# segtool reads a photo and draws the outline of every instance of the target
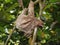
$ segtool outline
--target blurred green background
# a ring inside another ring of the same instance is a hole
[[[45,5],[46,3],[45,9],[44,7],[43,11],[44,9],[43,14],[41,18],[44,20],[44,24],[45,23],[43,28],[42,29],[38,28],[36,41],[38,44],[39,45],[60,45],[60,0],[46,0]],[[5,43],[8,36],[11,32],[14,25],[14,21],[15,21],[19,13],[20,14],[22,10],[23,9],[19,7],[19,5],[18,0],[0,0],[0,45],[4,45],[4,41]],[[12,36],[8,44],[9,45],[20,45],[18,44],[23,45],[29,45],[28,42],[28,38],[25,37],[22,32],[19,33],[15,31]],[[35,6],[35,11],[34,9],[35,13],[35,16],[38,17],[39,17],[39,7],[37,3]],[[30,0],[23,0],[24,6],[24,7],[28,7],[29,1]],[[56,20],[58,22],[52,27],[54,28],[50,29],[53,22],[54,22],[55,24]],[[34,1],[36,0],[32,0]]]

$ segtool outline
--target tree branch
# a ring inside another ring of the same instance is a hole
[[[42,0],[37,0],[33,3],[36,4],[38,1],[39,3],[40,11],[39,12],[39,16],[43,15],[42,14],[43,10],[43,6],[41,5],[43,5],[41,1]],[[36,35],[37,31],[37,27],[35,27],[33,35],[32,44],[30,45],[35,45]],[[39,18],[40,18],[41,17],[39,17]]]
[[[30,1],[28,9],[28,15],[32,16],[33,18],[34,16],[34,4],[37,4],[35,3],[31,0]],[[33,35],[34,36],[29,39],[30,41],[31,39],[30,44],[30,45],[34,45],[36,39],[37,27],[35,27]]]

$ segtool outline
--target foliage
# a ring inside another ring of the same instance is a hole
[[[42,29],[38,28],[36,41],[38,44],[39,45],[60,45],[60,0],[46,0],[46,7],[42,10],[44,10],[43,13],[42,17],[41,18],[43,19],[44,23],[44,25]],[[19,4],[17,0],[0,0],[0,45],[4,45],[4,43],[6,40],[8,36],[11,32],[14,25],[14,21],[15,21],[18,15],[19,14],[20,14],[22,10],[19,6]],[[8,44],[9,45],[18,45],[18,44],[22,45],[26,44],[24,45],[29,45],[28,42],[28,38],[24,37],[23,32],[19,32],[19,33],[15,31],[12,36]],[[39,9],[39,7],[37,3],[35,6],[35,16],[38,17],[39,17],[38,13]],[[25,0],[27,1],[23,0],[24,4],[24,7],[27,7],[29,2],[29,0]],[[54,28],[50,29],[52,24],[54,23],[52,22],[55,22],[56,21],[58,22],[52,27]],[[36,0],[32,0],[34,1]]]

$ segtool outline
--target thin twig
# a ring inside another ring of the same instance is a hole
[[[43,9],[42,3],[41,0],[39,1],[39,8],[41,9],[39,10],[39,16],[41,16],[42,15],[42,13],[43,12],[42,9]],[[39,18],[40,18],[40,17]]]
[[[57,2],[53,3],[50,4],[59,4],[60,6],[60,2]]]
[[[38,0],[37,0],[33,3],[36,4],[40,1]]]
[[[43,0],[43,3],[42,0],[39,0],[39,9],[40,7],[39,13],[40,17],[43,13],[43,9],[46,5],[45,4],[46,0]]]
[[[14,32],[15,28],[15,25],[11,33],[10,32],[10,36],[9,34],[8,37],[5,43],[5,45],[8,45],[8,42],[11,37],[13,32]]]
[[[23,10],[24,8],[23,1],[22,0],[18,0],[20,8],[21,6],[22,8]]]
[[[49,30],[52,30],[56,23],[58,23],[58,21],[56,21],[52,22],[52,23]]]
[[[33,40],[32,41],[33,45],[35,45],[36,38],[37,28],[38,27],[35,27],[33,35]]]

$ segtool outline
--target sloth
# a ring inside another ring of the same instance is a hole
[[[15,25],[18,30],[19,31],[20,31],[24,32],[26,36],[30,36],[32,33],[35,27],[39,26],[42,27],[43,25],[43,21],[42,20],[38,20],[34,15],[34,2],[32,1],[30,1],[28,8],[29,9],[25,8],[24,8],[22,12],[17,18],[15,22]],[[26,14],[28,10],[28,15],[26,15]]]

